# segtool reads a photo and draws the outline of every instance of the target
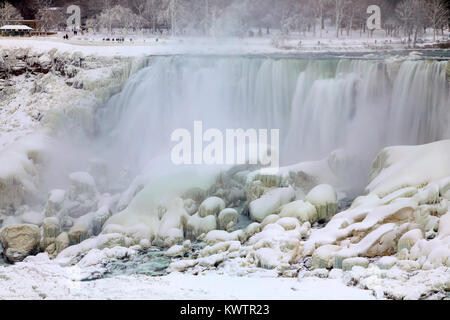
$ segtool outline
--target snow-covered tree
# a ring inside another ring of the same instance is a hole
[[[89,20],[88,23],[92,26],[94,25],[101,28],[105,28],[108,32],[109,35],[111,35],[114,28],[126,29],[134,27],[140,27],[142,24],[142,19],[139,15],[134,14],[130,8],[126,8],[119,5],[114,6],[105,8],[98,16],[95,21]]]
[[[12,5],[8,2],[2,2],[4,3],[0,3],[0,26],[2,26],[6,24],[8,20],[20,20],[23,18],[22,17],[18,10]]]

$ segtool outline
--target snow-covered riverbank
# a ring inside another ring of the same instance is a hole
[[[439,45],[444,45],[450,41],[446,33],[441,40],[433,42],[428,35],[426,42],[418,44],[413,48],[411,44],[406,43],[405,39],[388,37],[381,35],[370,37],[359,37],[349,38],[345,37],[337,39],[331,36],[320,39],[313,37],[303,37],[243,38],[198,38],[194,37],[174,38],[164,38],[153,37],[137,39],[120,43],[102,40],[101,36],[92,37],[86,36],[80,36],[74,37],[70,40],[64,40],[59,37],[29,38],[14,39],[10,38],[0,38],[0,48],[31,48],[35,51],[49,51],[55,49],[68,52],[81,52],[86,55],[97,55],[107,57],[112,57],[116,56],[129,57],[141,55],[166,55],[189,54],[232,55],[247,55],[278,54],[283,55],[309,53],[317,53],[338,52],[342,53],[361,52],[368,52],[379,53],[383,51],[393,51],[429,49],[439,49]]]

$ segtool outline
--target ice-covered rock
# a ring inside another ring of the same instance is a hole
[[[376,263],[376,265],[381,269],[388,270],[386,269],[391,269],[397,262],[397,258],[393,256],[387,256],[380,258]]]
[[[98,235],[102,230],[103,226],[108,219],[112,216],[112,213],[110,209],[106,206],[102,206],[95,212],[91,223],[92,231],[93,235]]]
[[[293,188],[289,186],[285,188],[279,188],[271,190],[265,194],[260,198],[250,202],[249,207],[250,216],[254,221],[261,222],[269,215],[277,212],[281,206],[290,202],[295,198],[295,192]]]
[[[238,251],[241,247],[241,243],[238,241],[224,241],[226,242],[221,242],[207,246],[200,251],[200,256],[203,257],[220,254],[220,253],[229,252],[227,253]]]
[[[300,224],[298,220],[296,218],[288,217],[283,217],[285,218],[281,218],[275,223],[283,227],[286,231],[299,229],[300,228]]]
[[[89,251],[77,264],[80,268],[85,268],[98,265],[109,260],[116,259],[132,258],[137,253],[134,249],[117,246],[116,247],[110,248],[99,249],[95,248]]]
[[[315,250],[312,256],[311,265],[312,268],[332,268],[334,265],[334,259],[336,252],[340,250],[342,248],[336,245],[324,245]]]
[[[201,234],[217,229],[217,225],[216,216],[211,215],[204,218],[200,217],[197,213],[189,217],[184,208],[184,204],[181,197],[185,191],[195,187],[202,188],[205,186],[211,186],[217,173],[217,170],[212,170],[200,171],[193,167],[183,168],[174,168],[170,167],[164,174],[160,174],[155,177],[148,177],[144,189],[138,192],[126,208],[122,211],[112,216],[104,225],[102,233],[107,229],[111,232],[115,233],[119,232],[132,237],[139,241],[142,239],[147,239],[152,240],[161,234],[160,229],[165,225],[163,229],[168,230],[168,225],[174,228],[172,222],[165,224],[165,218],[160,219],[160,211],[161,203],[165,198],[170,204],[170,199],[180,199],[182,204],[172,211],[178,215],[178,219],[167,218],[171,221],[182,224],[185,237],[190,238],[195,238]],[[192,199],[192,194],[187,198]]]
[[[204,218],[210,215],[212,215],[217,216],[224,208],[225,210],[225,203],[221,198],[217,197],[209,197],[203,201],[199,207],[198,211],[198,215],[202,218]]]
[[[323,184],[315,187],[307,194],[305,200],[315,206],[316,210],[317,210],[318,220],[329,220],[337,211],[337,196],[336,192],[332,186],[327,184]]]
[[[399,240],[397,245],[398,251],[399,252],[404,249],[406,248],[408,251],[414,246],[416,242],[424,238],[423,235],[423,231],[422,231],[418,229],[414,229],[409,231],[402,235],[402,236]]]
[[[244,233],[244,231],[240,230],[235,231],[230,233],[226,231],[222,230],[214,230],[207,233],[204,239],[205,242],[209,244],[214,244],[218,242],[236,241],[240,241],[243,237]]]
[[[257,265],[262,268],[269,269],[273,269],[277,267],[280,263],[281,257],[281,253],[278,251],[274,249],[270,248],[259,248],[255,253],[255,254],[257,261]]]
[[[184,255],[186,251],[183,245],[175,245],[171,247],[164,253],[168,256],[171,257],[175,257],[180,256],[180,257]]]
[[[221,211],[218,216],[218,220],[219,228],[221,229],[229,232],[233,230],[233,229],[236,225],[238,221],[238,213],[235,209],[231,208],[226,208]]]
[[[262,230],[266,225],[270,224],[275,223],[281,218],[281,215],[276,214],[272,214],[268,216],[264,218],[265,219],[261,222],[260,227]]]
[[[88,227],[83,223],[78,223],[71,228],[68,233],[69,241],[71,246],[72,245],[78,244],[80,243],[88,238]]]
[[[67,232],[62,232],[56,237],[55,242],[55,249],[58,253],[69,247],[70,243],[70,240]]]
[[[215,215],[209,215],[203,218],[197,213],[184,219],[183,223],[185,233],[185,237],[194,239],[199,237],[202,234],[206,234],[211,231],[217,229],[217,219]]]
[[[250,238],[254,235],[258,233],[262,230],[262,226],[261,224],[257,222],[253,222],[246,227],[244,231],[245,235],[245,240],[249,239]]]
[[[359,257],[356,257],[352,258],[348,258],[343,260],[342,263],[342,269],[345,271],[351,271],[354,266],[358,266],[366,268],[369,266],[369,261],[367,258]]]
[[[160,208],[162,214],[159,217],[159,228],[156,241],[161,245],[170,247],[174,244],[181,243],[183,240],[183,221],[188,215],[184,207],[184,201],[180,198],[173,198],[162,201],[160,204]]]
[[[63,261],[72,260],[88,252],[93,249],[113,248],[117,246],[129,248],[133,244],[134,244],[133,240],[121,234],[100,234],[98,237],[90,238],[76,245],[69,246],[62,251],[58,250],[59,253],[57,257],[58,260]],[[68,241],[67,233],[63,233],[58,236],[56,244],[58,242],[58,238],[63,238],[63,234]]]
[[[281,207],[281,211],[279,215],[281,217],[290,217],[297,218],[301,222],[307,222],[314,223],[319,220],[319,216],[316,207],[310,203],[302,200],[296,200],[298,201],[291,202]]]
[[[18,225],[9,226],[3,229],[1,233],[1,241],[3,248],[3,253],[8,260],[12,262],[16,262],[21,261],[26,257],[31,254],[35,254],[39,251],[39,247],[41,235],[40,230],[37,226],[33,225],[25,224]]]
[[[61,228],[58,219],[55,217],[47,217],[49,218],[45,218],[42,225],[43,233],[42,241],[41,245],[41,249],[46,250],[46,248],[50,245],[55,243],[56,238],[61,232]],[[55,248],[53,249],[56,249],[56,245]]]
[[[171,272],[183,272],[190,268],[191,268],[197,265],[200,262],[196,259],[186,259],[182,260],[172,261],[168,268],[168,271]]]

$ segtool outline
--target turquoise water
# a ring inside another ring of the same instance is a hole
[[[171,260],[169,257],[165,256],[165,252],[155,248],[151,248],[146,250],[140,251],[135,257],[123,259],[122,260],[114,259],[103,263],[102,269],[93,273],[87,277],[86,277],[81,281],[90,281],[105,278],[109,278],[124,275],[138,275],[136,274],[151,276],[164,276]]]

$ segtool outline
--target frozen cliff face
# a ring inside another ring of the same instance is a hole
[[[106,58],[58,51],[36,52],[31,49],[8,49],[2,51],[0,63],[0,120],[0,160],[2,164],[0,171],[0,209],[13,211],[28,200],[33,200],[44,197],[37,192],[41,187],[43,173],[46,167],[43,160],[51,157],[50,147],[55,141],[51,141],[57,133],[68,129],[70,122],[74,130],[81,128],[89,132],[93,132],[95,107],[118,91],[127,78],[144,65],[146,60],[139,58]],[[65,118],[65,122],[61,131],[61,123]]]

